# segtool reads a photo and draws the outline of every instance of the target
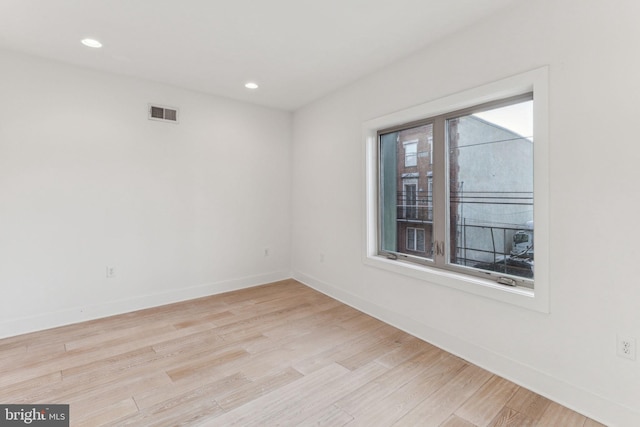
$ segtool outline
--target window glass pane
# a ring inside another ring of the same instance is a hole
[[[534,249],[533,244],[533,100],[446,120],[446,138],[449,160],[449,224],[450,238],[449,263],[526,278],[533,278]]]
[[[429,258],[433,258],[433,221],[432,176],[432,158],[433,124],[426,124],[380,135],[380,165],[380,234],[381,250]]]
[[[397,136],[394,132],[380,136],[380,199],[380,247],[382,251],[396,252],[398,247],[397,240],[397,204],[398,194],[396,182],[397,178]]]

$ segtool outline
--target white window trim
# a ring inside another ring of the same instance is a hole
[[[400,111],[367,121],[363,124],[365,169],[365,219],[363,262],[367,265],[488,298],[549,314],[549,182],[548,67],[542,67]],[[378,216],[377,131],[383,129],[505,98],[521,94],[533,91],[534,101],[534,212],[536,248],[535,289],[530,289],[500,285],[494,281],[423,265],[392,260],[378,254]]]

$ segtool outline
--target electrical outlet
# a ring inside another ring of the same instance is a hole
[[[109,266],[107,266],[106,269],[106,278],[114,278],[115,276],[115,267]]]
[[[617,337],[617,355],[621,357],[630,359],[635,361],[636,355],[636,339],[631,337],[619,335]]]

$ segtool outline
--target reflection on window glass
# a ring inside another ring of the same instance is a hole
[[[381,249],[388,252],[403,253],[432,259],[433,237],[432,154],[432,144],[433,138],[432,123],[382,134],[380,136],[380,176],[381,222],[380,233]]]

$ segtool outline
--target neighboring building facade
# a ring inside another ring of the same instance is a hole
[[[426,125],[399,131],[396,156],[397,160],[397,251],[423,257],[432,258],[433,244],[432,228],[433,224],[432,170],[433,164],[433,142],[432,125]]]
[[[494,262],[510,253],[513,233],[533,222],[533,140],[475,116],[469,115],[449,121],[449,125],[450,215],[451,234],[455,249],[451,255],[453,262],[464,265],[473,265],[478,262]]]

